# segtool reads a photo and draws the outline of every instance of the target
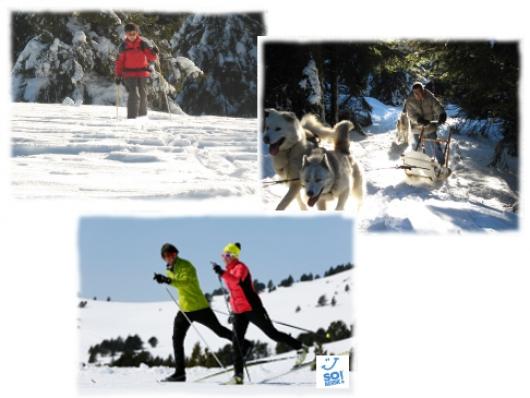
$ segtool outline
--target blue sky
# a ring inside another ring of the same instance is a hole
[[[152,280],[153,271],[164,273],[165,266],[160,257],[160,247],[165,242],[171,242],[180,250],[180,256],[195,264],[204,293],[219,287],[219,282],[211,269],[210,260],[221,263],[220,254],[225,243],[239,241],[242,245],[241,260],[248,265],[254,278],[266,283],[271,278],[275,284],[290,274],[297,280],[302,273],[311,272],[321,274],[331,266],[348,262],[354,257],[353,246],[353,224],[351,220],[340,216],[310,217],[216,217],[154,218],[129,218],[93,217],[81,219],[79,229],[80,297],[104,299],[109,296],[115,301],[151,301],[168,300],[167,292]]]

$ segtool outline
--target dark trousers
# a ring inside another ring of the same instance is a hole
[[[146,82],[146,78],[140,77],[125,77],[124,80],[124,84],[128,92],[127,115],[129,119],[147,115],[147,101]]]
[[[276,329],[268,315],[265,311],[252,311],[233,315],[234,343],[234,366],[235,374],[239,376],[243,376],[244,360],[242,357],[239,342],[243,342],[249,323],[252,323],[264,332],[268,337],[277,342],[282,342],[297,350],[302,349],[302,343],[287,334]]]
[[[173,344],[176,368],[176,373],[180,375],[185,375],[185,364],[184,341],[187,332],[191,325],[186,318],[183,313],[179,311],[174,320],[173,337]],[[220,337],[233,341],[233,334],[231,330],[221,325],[211,308],[206,308],[201,310],[189,312],[185,312],[191,322],[197,322],[209,328]]]

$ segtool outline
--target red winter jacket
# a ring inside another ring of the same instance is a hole
[[[130,77],[150,77],[149,62],[153,62],[158,58],[152,51],[151,47],[142,37],[138,36],[133,42],[127,39],[123,41],[119,48],[119,55],[115,63],[115,72],[116,76],[125,78]]]
[[[247,266],[239,260],[235,259],[230,263],[228,264],[225,271],[222,276],[229,291],[230,295],[230,304],[233,312],[236,314],[257,310],[263,310],[263,306],[261,300],[255,290],[253,284],[251,275]]]

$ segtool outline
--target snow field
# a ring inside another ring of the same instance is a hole
[[[68,106],[64,105],[15,103],[13,107],[12,124],[13,161],[12,174],[13,193],[18,198],[65,198],[192,199],[215,197],[247,196],[255,193],[257,184],[256,119],[177,115],[150,111],[147,118],[127,120],[125,107],[119,109],[120,119],[116,121],[116,108],[106,106]]]

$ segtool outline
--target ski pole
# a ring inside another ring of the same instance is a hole
[[[235,328],[233,328],[234,339],[235,339],[238,351],[240,356],[243,361],[243,366],[249,382],[252,383],[251,378],[247,367],[245,362],[245,358],[243,358],[243,354],[239,340],[238,336],[237,336]],[[219,284],[224,296],[226,306],[229,313],[231,312],[229,307],[228,298],[226,290],[225,290],[220,276],[218,276]],[[212,266],[213,265],[217,263],[211,262]]]
[[[286,323],[279,321],[271,319],[272,322],[276,324],[292,328],[298,330],[313,334],[317,334],[314,331]],[[215,312],[220,314],[229,316],[230,315],[223,311],[212,309]]]
[[[210,352],[216,361],[219,365],[221,367],[224,369],[226,368],[222,363],[214,352],[213,352],[204,338],[196,327],[185,312],[182,310],[177,301],[168,288],[166,286],[166,290],[168,294],[174,302],[180,311],[188,322],[194,329],[207,348],[211,351]]]

